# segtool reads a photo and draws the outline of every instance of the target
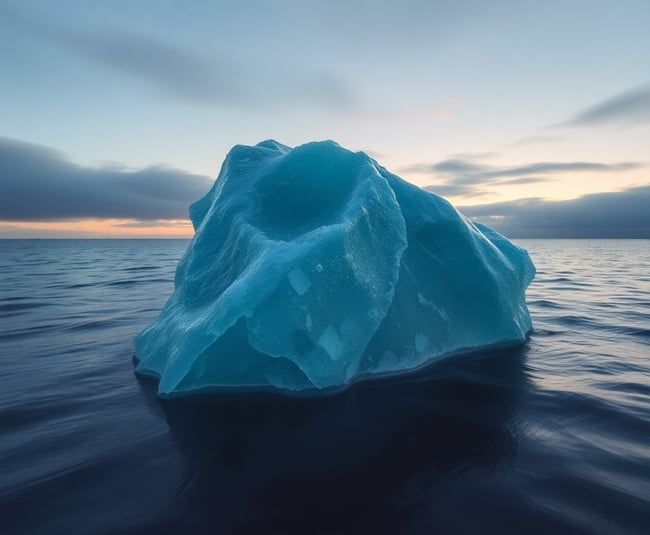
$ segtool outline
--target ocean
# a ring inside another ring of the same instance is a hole
[[[270,395],[233,395],[159,402],[154,384],[133,374],[133,337],[153,320],[173,290],[174,269],[188,242],[181,240],[0,240],[0,534],[186,533],[415,534],[496,533],[646,534],[650,528],[650,240],[515,240],[529,251],[539,273],[526,293],[535,329],[524,347],[450,357],[408,377],[359,384],[339,395],[322,399],[299,399]]]

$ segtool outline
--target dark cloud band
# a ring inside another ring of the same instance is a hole
[[[650,238],[650,186],[641,186],[618,192],[590,194],[577,199],[564,201],[547,201],[540,199],[527,199],[477,206],[461,207],[460,211],[470,218],[492,227],[509,237],[516,238]]]
[[[166,225],[166,221],[187,218],[187,206],[205,194],[212,184],[212,179],[163,166],[154,166],[135,171],[117,167],[96,168],[80,166],[69,161],[61,154],[49,148],[0,137],[0,221],[50,221],[83,218],[116,218],[138,220],[128,226],[139,226],[138,221],[156,222],[154,226]],[[578,238],[650,238],[650,185],[619,192],[592,194],[574,200],[553,202],[540,199],[529,199],[460,208],[466,215],[486,224],[511,237]],[[428,188],[440,194],[478,196],[483,194],[472,185],[460,183]],[[504,181],[540,180],[537,176]],[[541,169],[541,163],[525,167]],[[551,169],[547,163],[544,169]]]
[[[173,168],[156,166],[134,171],[116,167],[94,168],[80,166],[67,160],[59,153],[48,148],[0,137],[0,220],[13,221],[59,220],[81,218],[122,218],[146,220],[166,219],[186,219],[188,215],[188,205],[206,193],[212,182],[208,177],[190,174]]]

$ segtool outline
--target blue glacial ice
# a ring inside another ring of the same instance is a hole
[[[228,155],[211,190],[189,208],[195,234],[176,270],[175,291],[156,320],[136,337],[137,373],[159,377],[159,395],[163,397],[226,389],[265,389],[309,393],[328,392],[343,388],[358,379],[412,370],[446,355],[490,346],[523,343],[532,326],[523,293],[536,272],[527,252],[487,227],[467,220],[444,199],[400,179],[362,152],[353,153],[330,141],[309,143],[292,149],[272,140],[253,146],[235,146]]]

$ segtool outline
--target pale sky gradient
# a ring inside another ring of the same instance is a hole
[[[646,0],[478,1],[297,1],[41,0],[0,0],[0,237],[103,236],[190,236],[192,228],[183,220],[188,204],[207,190],[230,146],[272,138],[289,145],[330,138],[352,150],[365,150],[394,173],[446,197],[471,216],[487,222],[521,212],[522,199],[535,198],[539,210],[553,206],[581,210],[595,199],[607,206],[610,197],[588,197],[610,191],[618,203],[648,195],[650,177],[650,2]],[[649,224],[647,219],[626,221],[627,228],[641,232]],[[578,199],[573,204],[552,202]]]

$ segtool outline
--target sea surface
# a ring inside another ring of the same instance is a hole
[[[0,534],[186,533],[371,534],[532,534],[537,533],[650,534],[650,240],[518,240],[530,253],[539,271],[527,294],[535,330],[524,347],[451,357],[404,379],[361,384],[332,398],[303,400],[266,395],[213,397],[206,400],[159,402],[153,384],[133,374],[133,337],[154,319],[172,291],[174,269],[188,242],[171,240],[0,240]]]

